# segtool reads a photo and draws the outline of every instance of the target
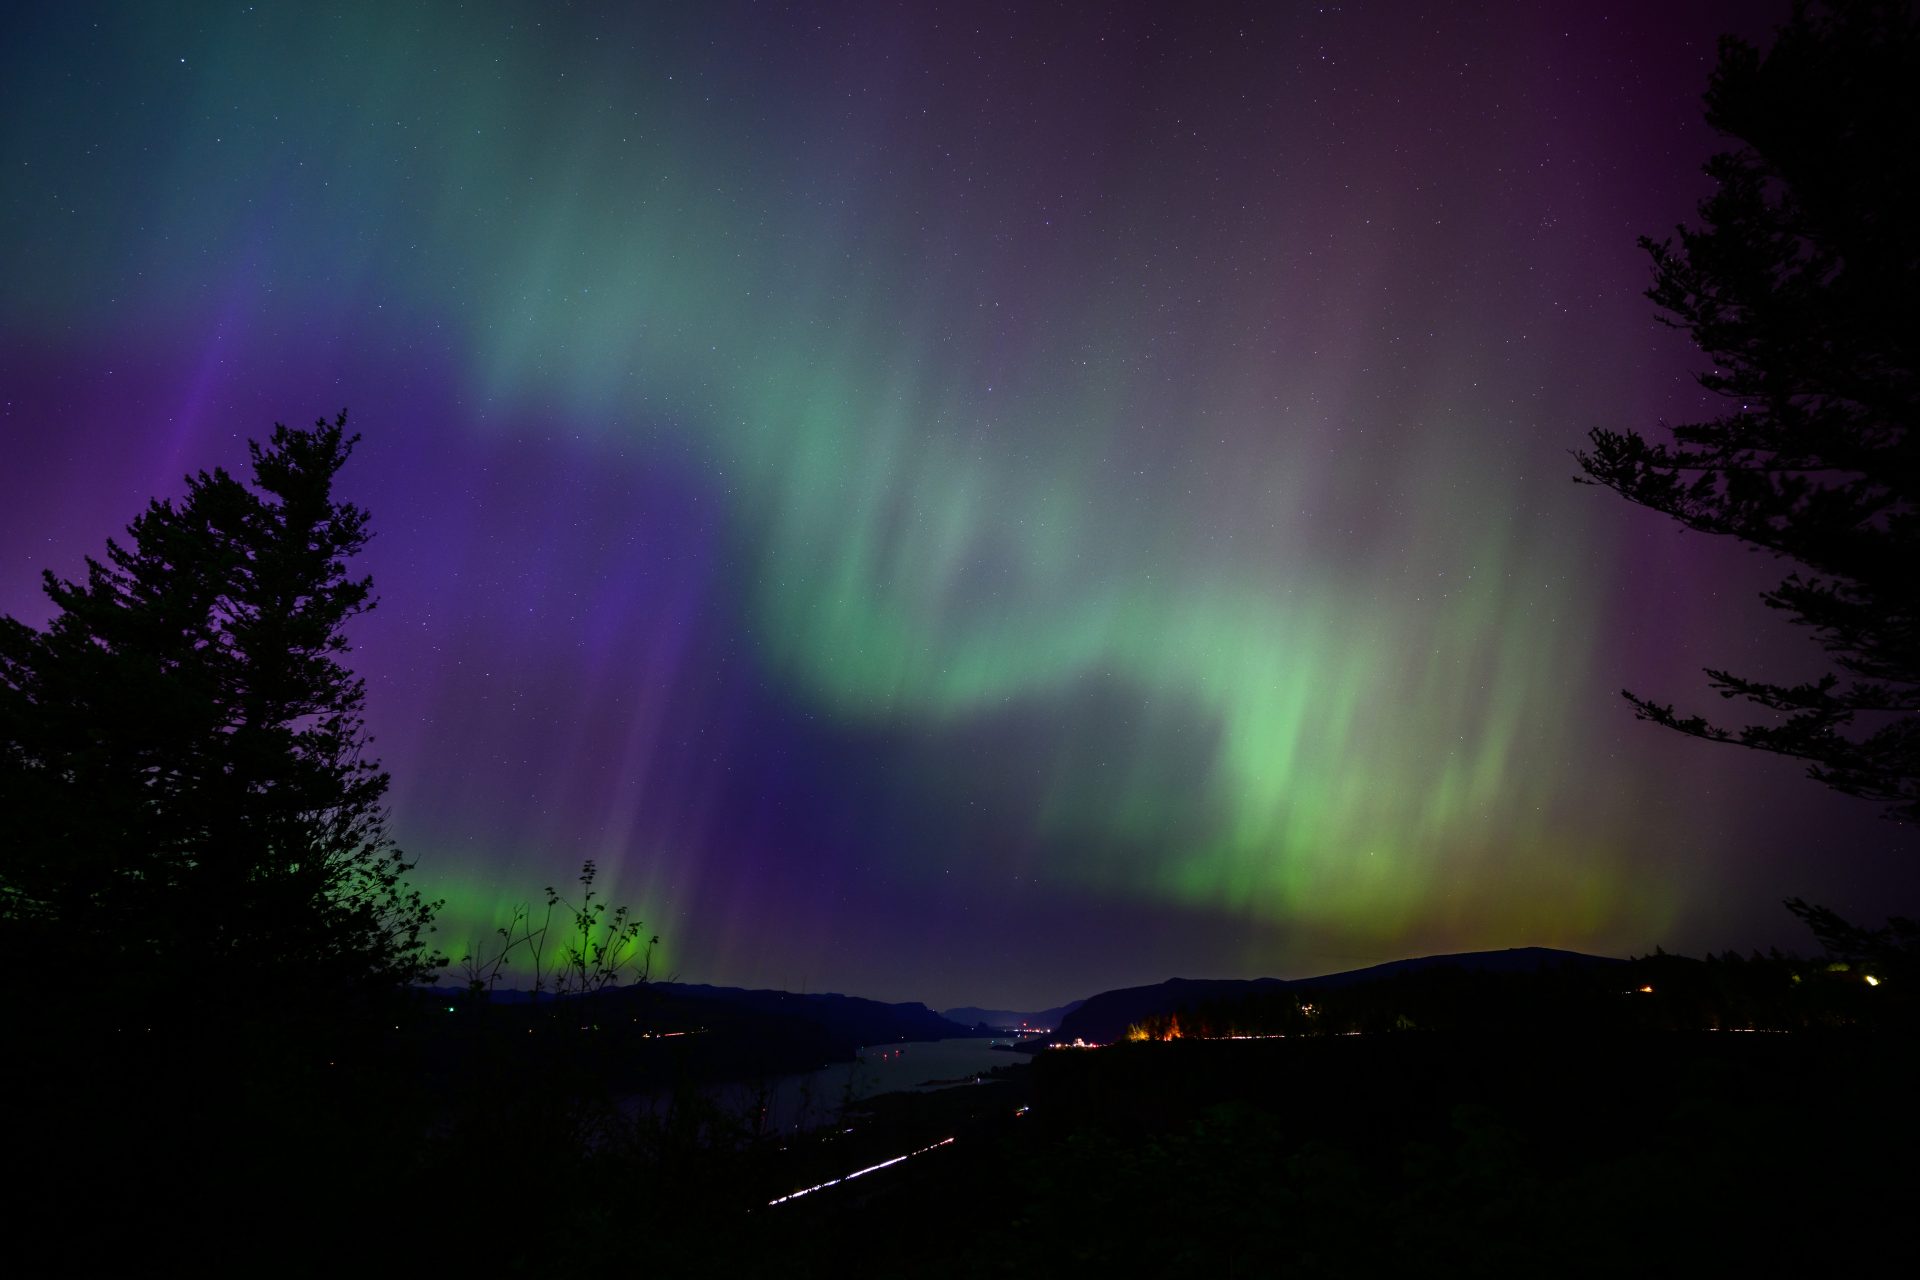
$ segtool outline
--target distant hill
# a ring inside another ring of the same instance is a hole
[[[1264,978],[1244,980],[1170,979],[1160,984],[1107,991],[1089,998],[1064,1017],[1046,1042],[1070,1043],[1077,1038],[1093,1043],[1107,1043],[1124,1037],[1129,1027],[1153,1017],[1162,1017],[1205,1004],[1219,1005],[1280,994],[1351,989],[1446,970],[1489,975],[1520,975],[1568,969],[1591,970],[1628,964],[1625,960],[1536,947],[1403,959],[1356,970],[1301,979]]]
[[[996,1030],[1026,1027],[1044,1028],[1050,1030],[1059,1026],[1062,1019],[1082,1005],[1084,1000],[1075,1000],[1061,1006],[1045,1010],[1026,1012],[987,1009],[970,1006],[943,1010],[941,1015],[951,1021],[969,1026],[983,1025]]]
[[[831,993],[797,993],[677,983],[650,983],[649,990],[690,1004],[727,1006],[804,1022],[820,1028],[833,1040],[855,1046],[944,1039],[976,1034],[974,1027],[942,1017],[920,1002],[890,1003]]]
[[[832,993],[797,993],[670,982],[651,982],[612,989],[590,998],[596,1002],[614,1002],[639,1008],[663,1026],[697,1025],[710,1020],[714,1010],[736,1011],[731,1024],[750,1014],[774,1021],[768,1025],[806,1026],[823,1034],[826,1040],[850,1050],[867,1045],[976,1035],[974,1023],[947,1019],[920,1002],[890,1003]],[[503,1006],[527,1006],[534,1000],[529,992],[503,988],[490,992],[490,1003]],[[441,986],[422,989],[426,995],[446,1000],[450,1005],[469,998],[465,987]]]
[[[418,994],[438,1013],[472,1016],[470,1035],[502,1036],[513,1052],[544,1053],[555,1029],[592,1029],[602,1072],[633,1093],[670,1086],[679,1080],[759,1080],[851,1059],[868,1046],[975,1035],[976,1029],[946,1020],[919,1002],[895,1004],[835,994],[802,994],[667,982],[649,982],[609,988],[589,996],[535,1001],[525,991],[497,990],[476,1008],[467,991],[456,987],[424,988]],[[457,1070],[467,1042],[458,1035],[443,1038],[444,1070]]]

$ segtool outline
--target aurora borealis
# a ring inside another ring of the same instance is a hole
[[[1581,6],[363,5],[56,5],[0,17],[0,612],[40,622],[39,570],[67,574],[187,469],[242,463],[246,437],[348,408],[364,439],[343,488],[373,512],[379,609],[355,634],[400,840],[446,908],[441,945],[459,944],[593,857],[687,980],[1028,1008],[1163,976],[1293,976],[1438,950],[1541,944],[1615,953],[1801,943],[1778,900],[1795,894],[1873,919],[1912,904],[1914,834],[1800,779],[1796,764],[1689,742],[1631,720],[1621,686],[1707,708],[1699,667],[1716,662],[1792,671],[1809,657],[1754,600],[1772,567],[1567,480],[1587,428],[1683,419],[1703,408],[1685,336],[1655,324],[1636,238],[1690,217],[1713,141],[1697,105],[1721,30],[1763,37],[1784,4]]]

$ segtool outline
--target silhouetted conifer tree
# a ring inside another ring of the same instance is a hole
[[[1813,778],[1846,793],[1884,803],[1895,816],[1920,819],[1920,445],[1913,430],[1920,399],[1914,303],[1920,268],[1912,191],[1920,190],[1920,151],[1911,135],[1920,103],[1920,35],[1911,3],[1799,5],[1765,57],[1741,39],[1724,38],[1705,101],[1707,121],[1737,144],[1706,164],[1717,189],[1698,206],[1699,227],[1678,227],[1677,240],[1641,240],[1656,269],[1649,296],[1714,362],[1699,382],[1729,402],[1721,417],[1672,428],[1672,443],[1650,441],[1636,432],[1594,431],[1590,450],[1577,455],[1587,478],[1699,531],[1730,535],[1798,566],[1763,601],[1814,632],[1832,668],[1809,682],[1782,685],[1710,668],[1713,689],[1776,713],[1772,722],[1731,729],[1626,691],[1637,715],[1681,732],[1804,759]]]
[[[333,497],[333,481],[355,445],[342,417],[301,431],[277,425],[267,446],[251,443],[252,487],[221,470],[189,477],[183,500],[153,502],[77,583],[45,573],[45,591],[59,611],[44,631],[0,617],[0,804],[7,852],[0,859],[0,916],[19,965],[61,975],[63,996],[151,1013],[159,1001],[182,1007],[284,1004],[305,1018],[423,977],[438,965],[425,943],[435,907],[406,885],[407,863],[387,835],[383,802],[390,778],[370,755],[362,714],[365,684],[343,665],[346,623],[374,606],[370,578],[350,576],[347,565],[369,539],[367,512]]]

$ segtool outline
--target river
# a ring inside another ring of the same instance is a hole
[[[990,1045],[1011,1043],[1011,1037],[970,1037],[875,1046],[864,1049],[858,1062],[832,1064],[809,1072],[776,1077],[766,1085],[768,1124],[786,1133],[830,1124],[843,1104],[885,1093],[943,1087],[962,1087],[996,1067],[1027,1063],[1031,1055],[992,1049]],[[718,1088],[713,1096],[726,1109],[742,1115],[754,1107],[758,1089],[740,1083]]]

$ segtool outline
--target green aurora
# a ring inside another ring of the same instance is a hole
[[[1650,324],[1631,236],[1686,213],[1710,138],[1694,125],[1659,158],[1637,146],[1647,120],[1696,116],[1690,41],[1568,44],[1520,6],[1449,18],[1419,41],[1382,16],[1246,8],[1177,26],[1150,16],[924,10],[359,5],[265,13],[142,5],[28,16],[34,39],[7,41],[7,349],[42,366],[13,399],[6,425],[119,453],[116,491],[65,510],[33,547],[9,521],[6,609],[30,617],[34,570],[71,567],[144,496],[282,419],[350,404],[362,430],[384,612],[360,642],[403,841],[448,906],[443,934],[455,951],[589,856],[666,938],[666,966],[698,980],[834,985],[872,995],[1035,1002],[1171,972],[1277,972],[1454,946],[1551,944],[1640,951],[1757,919],[1809,877],[1709,890],[1765,831],[1828,829],[1819,796],[1766,810],[1773,772],[1645,741],[1611,694],[1628,680],[1674,689],[1754,620],[1717,621],[1695,605],[1726,557],[1663,539],[1565,481],[1583,429],[1696,405],[1685,347]],[[22,486],[59,489],[66,464],[49,449],[22,454]],[[1659,85],[1657,102],[1587,98],[1630,73]],[[945,975],[965,946],[976,976]]]

